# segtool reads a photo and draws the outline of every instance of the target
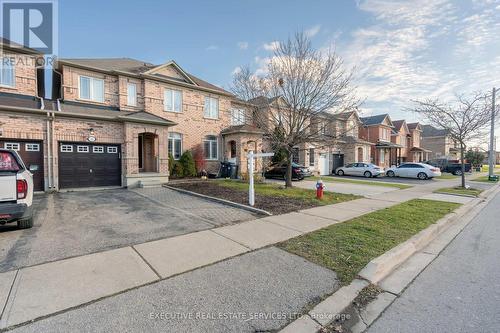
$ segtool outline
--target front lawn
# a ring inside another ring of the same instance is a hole
[[[477,197],[483,190],[479,189],[471,188],[455,187],[452,187],[448,188],[443,188],[435,190],[434,193],[443,193],[450,194],[465,195]]]
[[[278,247],[303,257],[310,261],[326,267],[335,271],[341,282],[345,285],[351,282],[357,274],[368,262],[384,253],[424,229],[455,209],[461,204],[430,200],[416,199],[364,215],[346,222],[333,225],[323,229],[283,242]]]
[[[317,176],[308,178],[306,178],[315,181],[321,179],[325,182],[351,183],[353,184],[368,185],[386,187],[390,187],[394,188],[405,189],[413,187],[413,186],[405,184],[374,181],[364,180],[358,180],[345,178],[341,178],[328,176],[316,177]]]
[[[481,182],[492,183],[496,183],[496,181],[489,180],[489,176],[487,174],[486,176],[482,176],[472,179],[471,181]],[[497,176],[499,176],[498,174]]]
[[[324,192],[323,200],[316,199],[316,194],[315,190],[305,189],[295,187],[289,188],[276,184],[262,183],[255,183],[255,207],[261,209],[268,211],[274,214],[281,214],[322,205],[328,205],[361,198],[360,196],[330,192]],[[248,183],[231,180],[208,180],[210,181],[181,183],[172,184],[171,186],[178,187],[190,191],[231,201],[234,202],[248,205]]]

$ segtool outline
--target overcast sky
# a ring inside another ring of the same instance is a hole
[[[154,63],[161,63],[173,59],[189,72],[213,83],[228,88],[233,72],[240,66],[249,64],[257,71],[264,66],[277,41],[284,40],[292,33],[303,30],[311,37],[315,47],[321,48],[333,45],[349,66],[355,66],[360,97],[367,99],[362,109],[365,115],[388,113],[395,119],[404,118],[416,120],[415,116],[401,111],[411,100],[426,97],[448,98],[455,93],[471,93],[478,90],[490,90],[494,86],[500,87],[500,0],[422,0],[400,1],[378,0],[342,1],[248,0],[188,1],[79,1],[59,0],[59,52],[61,57],[131,57]]]

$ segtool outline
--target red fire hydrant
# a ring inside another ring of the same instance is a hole
[[[323,198],[323,192],[325,188],[325,187],[321,179],[317,181],[316,186],[316,198],[320,200]]]

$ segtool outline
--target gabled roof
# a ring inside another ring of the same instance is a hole
[[[414,123],[408,123],[407,125],[410,131],[411,130],[417,130],[422,131],[422,125],[421,127],[420,123],[416,122]]]
[[[395,133],[399,132],[403,129],[401,128],[405,128],[406,132],[409,132],[409,129],[405,120],[396,120],[392,122],[394,126],[394,129],[393,129]]]
[[[335,114],[334,115],[335,118],[347,121],[350,118],[354,115],[355,116],[357,120],[361,122],[361,119],[358,114],[357,111],[351,111],[347,112],[343,112]]]
[[[423,125],[422,128],[422,136],[425,137],[443,137],[447,135],[447,130],[443,129],[439,129],[434,127],[430,125]]]
[[[231,127],[226,128],[220,132],[222,135],[226,135],[234,133],[243,133],[260,134],[264,134],[264,132],[260,129],[255,126],[247,124],[242,124],[244,125],[229,126]]]
[[[271,98],[264,96],[259,96],[249,100],[248,102],[257,106],[266,106],[270,105],[279,99],[280,99],[280,96],[271,97]]]
[[[364,126],[383,125],[384,121],[387,119],[390,127],[393,127],[393,124],[388,114],[379,114],[381,115],[376,115],[368,117],[361,117],[360,119],[362,122]]]
[[[215,85],[209,83],[185,71],[173,60],[161,65],[156,65],[146,62],[130,58],[66,58],[64,59],[59,59],[58,63],[102,71],[114,74],[129,75],[134,76],[147,77],[152,79],[165,80],[170,82],[181,83],[197,86],[201,88],[207,89],[227,95],[233,96],[233,94]],[[158,74],[155,72],[168,66],[173,66],[182,76],[186,78],[186,82],[182,82],[181,80],[164,75]]]
[[[41,52],[36,50],[19,44],[2,37],[0,37],[0,50],[6,50],[9,52],[20,53],[38,55],[42,55],[42,53]]]

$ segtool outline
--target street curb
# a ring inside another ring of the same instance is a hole
[[[456,231],[458,235],[473,219],[473,217],[479,213],[478,205],[488,203],[500,190],[500,183],[483,192],[474,200],[461,206],[454,211],[399,245],[369,262],[357,275],[362,279],[356,279],[352,281],[350,285],[343,287],[318,305],[307,314],[315,321],[323,326],[330,324],[334,318],[329,321],[319,320],[315,316],[317,309],[321,305],[322,311],[326,308],[325,304],[329,303],[330,314],[334,316],[338,316],[347,311],[356,297],[363,288],[371,283],[376,284],[386,277],[402,264],[410,257],[421,250],[453,225],[460,225],[460,219],[468,215],[473,215],[466,221],[467,222]],[[314,330],[310,329],[301,330],[300,333],[317,333],[321,330],[315,328]],[[294,322],[291,322],[279,332],[287,332],[288,326],[292,326]],[[385,310],[385,306],[380,312],[379,315]],[[363,330],[367,328],[372,323],[369,323]]]
[[[249,206],[242,204],[236,203],[231,201],[210,196],[190,191],[182,189],[167,185],[164,184],[163,187],[168,188],[172,190],[178,191],[178,192],[202,198],[216,202],[232,206],[238,208],[265,215],[270,216],[274,215],[273,214],[267,211]]]

